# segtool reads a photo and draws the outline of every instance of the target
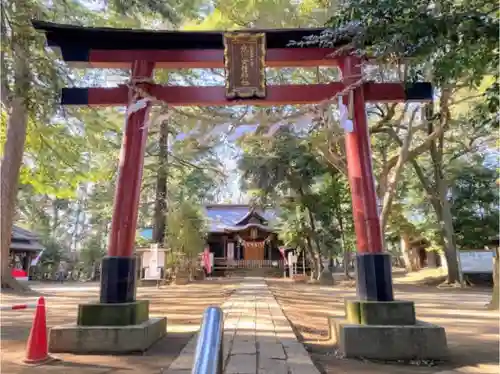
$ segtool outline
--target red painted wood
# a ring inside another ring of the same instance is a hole
[[[354,221],[357,243],[357,250],[361,253],[379,253],[383,251],[380,223],[378,213],[371,156],[370,141],[366,114],[364,94],[366,90],[359,88],[353,91],[353,113],[354,131],[346,134],[345,139],[349,181],[351,189]],[[359,60],[353,57],[347,57],[340,66],[343,75],[347,77],[358,76],[361,72]],[[344,84],[349,84],[356,78],[346,78]],[[349,97],[344,97],[345,104],[349,105]]]
[[[218,49],[216,50],[91,50],[89,56],[89,66],[97,68],[130,68],[132,62],[139,59],[151,61],[155,61],[155,68],[224,68],[224,54],[223,50]],[[304,67],[333,66],[337,65],[337,58],[330,57],[334,50],[326,48],[286,48],[282,49],[268,49],[266,53],[266,66],[273,67]]]
[[[118,180],[114,201],[114,207],[108,251],[108,256],[120,256],[127,257],[132,256],[135,240],[137,219],[146,140],[148,131],[146,126],[150,105],[129,115],[126,119],[121,149]],[[132,69],[132,77],[151,77],[154,69],[154,63],[142,60],[134,62]],[[131,94],[127,101],[130,105],[138,100]]]
[[[173,106],[216,106],[239,105],[276,105],[299,104],[314,104],[333,96],[344,88],[344,84],[340,82],[335,82],[328,84],[306,85],[285,85],[267,86],[267,97],[263,100],[245,100],[235,101],[227,100],[225,96],[225,88],[221,86],[197,87],[173,86],[150,85],[151,94]],[[88,105],[95,106],[109,106],[126,105],[128,98],[128,89],[125,85],[117,88],[88,88]],[[398,102],[404,100],[404,88],[402,84],[396,83],[366,83],[365,88],[365,99],[369,102],[385,102],[389,101]]]
[[[364,86],[364,100],[367,102],[375,102],[379,103],[386,102],[402,102],[406,101],[406,94],[404,85],[401,83],[365,83]]]

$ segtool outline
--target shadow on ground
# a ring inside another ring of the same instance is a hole
[[[16,374],[26,374],[34,372],[47,373],[106,373],[113,374],[126,373],[157,374],[168,367],[199,328],[203,312],[209,305],[220,305],[234,290],[237,280],[230,281],[208,281],[181,286],[166,286],[159,289],[155,287],[138,287],[137,298],[150,300],[150,316],[167,316],[167,336],[151,347],[147,352],[128,355],[111,355],[107,356],[59,354],[55,355],[56,360],[47,365],[36,367],[28,367],[21,364],[33,316],[33,310],[3,311],[0,317],[1,350],[1,372]],[[42,287],[35,289],[46,298],[48,327],[76,322],[77,304],[98,300],[98,287],[87,286],[76,287],[51,285],[48,287]],[[37,297],[32,295],[22,296],[10,294],[1,294],[1,305],[8,305],[36,302]]]
[[[333,316],[342,317],[344,313],[344,297],[354,297],[354,289],[346,287],[325,287],[314,285],[287,282],[282,280],[268,280],[269,286],[292,324],[299,339],[304,343],[315,363],[324,373],[357,373],[361,374],[390,372],[392,374],[415,373],[434,373],[464,366],[499,365],[499,349],[498,342],[499,336],[498,313],[485,310],[484,305],[489,301],[490,293],[473,290],[448,289],[444,290],[428,286],[414,286],[407,284],[394,286],[396,299],[415,301],[418,319],[445,326],[451,354],[450,361],[435,367],[424,366],[384,364],[359,360],[346,360],[336,356],[328,327],[328,317]]]

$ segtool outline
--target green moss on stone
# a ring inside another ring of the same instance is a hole
[[[395,301],[383,302],[359,300],[345,300],[345,306],[346,318],[348,322],[352,324],[373,325],[414,325],[416,322],[414,303],[410,301]]]
[[[118,326],[137,325],[149,320],[149,301],[147,300],[134,301],[136,302],[127,303],[111,304],[97,303],[83,304],[79,305],[78,313],[77,324],[81,326]]]

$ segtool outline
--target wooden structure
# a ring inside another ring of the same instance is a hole
[[[89,28],[38,22],[32,22],[35,28],[45,33],[49,46],[60,50],[63,60],[75,67],[125,68],[131,71],[129,84],[111,88],[67,88],[62,90],[62,105],[118,106],[127,104],[126,123],[124,132],[108,255],[103,261],[101,287],[101,303],[127,303],[135,300],[135,278],[130,276],[135,269],[133,252],[149,110],[154,100],[162,100],[170,106],[187,105],[207,106],[222,105],[258,105],[311,104],[330,99],[338,94],[342,94],[353,123],[353,130],[345,134],[345,144],[358,253],[356,257],[358,296],[361,300],[393,301],[390,255],[384,252],[377,206],[365,105],[369,102],[432,101],[432,88],[430,84],[380,83],[368,82],[363,79],[362,61],[348,50],[333,57],[334,48],[347,45],[350,40],[341,40],[332,48],[290,47],[290,40],[300,41],[306,36],[322,34],[323,29],[266,30],[245,30],[242,34],[264,34],[265,53],[261,54],[259,49],[263,42],[253,42],[249,39],[236,49],[236,56],[224,44],[227,33],[214,31],[204,32],[154,31],[102,28]],[[255,78],[265,74],[264,67],[295,67],[339,66],[343,81],[309,85],[266,85],[263,92],[263,81]],[[228,88],[222,86],[208,87],[185,87],[156,84],[152,79],[155,68],[225,68]]]
[[[39,241],[39,236],[32,232],[15,225],[13,225],[9,259],[11,269],[18,269],[23,271],[27,274],[29,274],[32,261],[35,259],[44,248]]]
[[[276,267],[282,265],[282,259],[278,247],[279,243],[277,235],[272,226],[275,212],[271,210],[263,210],[252,208],[248,205],[232,204],[215,204],[204,207],[209,225],[209,230],[207,241],[210,251],[214,254],[215,268],[228,268],[235,267],[239,268]]]

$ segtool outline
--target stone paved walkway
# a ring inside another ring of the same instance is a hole
[[[225,315],[224,324],[224,374],[319,374],[302,344],[298,342],[291,326],[264,280],[259,278],[246,278],[235,292],[222,306]],[[186,374],[191,372],[193,362],[197,336],[195,336],[186,346],[178,357],[171,365],[165,373],[169,374]]]

